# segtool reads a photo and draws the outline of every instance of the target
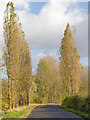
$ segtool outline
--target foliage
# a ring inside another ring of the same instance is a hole
[[[7,72],[7,77],[8,77],[7,81],[5,81],[3,80],[3,103],[6,102],[9,104],[9,108],[12,108],[23,105],[27,105],[30,104],[30,90],[32,82],[32,74],[31,59],[29,49],[27,44],[25,40],[25,36],[23,31],[22,28],[21,23],[19,23],[19,19],[15,13],[14,11],[14,7],[12,2],[9,2],[6,7],[5,15],[4,20],[4,39],[5,45],[3,57],[4,59],[5,65]],[[6,98],[4,95],[4,94],[6,94]]]
[[[88,73],[87,75],[88,71],[88,68],[84,67],[83,70],[83,72],[81,76],[81,81],[78,93],[75,95],[66,97],[63,101],[62,104],[62,106],[75,109],[75,110],[79,110],[85,112],[89,112],[89,109],[90,99],[88,95]]]
[[[63,93],[64,97],[76,94],[78,92],[80,85],[80,81],[81,81],[80,77],[82,70],[82,68],[80,62],[79,63],[80,58],[77,52],[76,46],[75,43],[76,43],[75,38],[75,29],[72,31],[69,24],[67,24],[66,31],[65,29],[64,36],[61,42],[60,53],[61,54],[60,61],[60,77],[61,75],[64,90]]]
[[[38,103],[60,103],[61,93],[61,89],[60,85],[61,81],[59,73],[59,65],[57,61],[50,56],[45,56],[47,57],[43,57],[42,60],[41,58],[39,63],[38,66],[37,74],[35,76],[35,83],[37,87],[37,89],[36,100],[34,100]]]
[[[59,70],[60,68],[60,74],[62,81],[63,93],[62,106],[64,106],[66,108],[71,108],[75,110],[79,110],[84,112],[88,112],[89,99],[88,96],[88,81],[87,83],[88,79],[87,80],[88,76],[87,74],[88,72],[85,68],[84,69],[81,65],[79,61],[80,61],[80,56],[79,56],[76,48],[76,44],[75,33],[77,32],[73,32],[75,31],[75,27],[73,31],[71,29],[70,25],[68,23],[65,31],[64,36],[61,42],[60,52],[61,54],[60,61],[60,65]]]
[[[6,109],[10,108],[9,107],[9,104],[7,102],[3,102],[2,107]]]
[[[87,106],[88,102],[88,98],[83,99],[85,98],[80,98],[80,96],[76,96],[78,95],[74,96],[67,97],[63,100],[62,105],[67,107],[71,108],[82,111],[86,111],[87,112],[88,111]]]
[[[25,35],[23,29],[22,31],[22,26],[17,15],[14,11],[14,7],[12,2],[9,2],[6,7],[6,9],[4,19],[4,42],[5,44],[3,54],[4,63],[6,68],[7,75],[7,79],[2,79],[2,106],[4,111],[5,111],[9,108],[14,108],[20,106],[25,106],[30,104],[31,103],[62,103],[63,106],[67,108],[72,108],[75,110],[73,111],[78,110],[86,112],[88,112],[88,106],[90,102],[89,98],[88,97],[88,76],[87,72],[88,72],[87,68],[83,68],[80,63],[80,57],[78,54],[76,46],[76,39],[75,37],[76,31],[73,25],[72,29],[70,25],[71,24],[67,24],[66,29],[64,33],[64,36],[61,41],[60,54],[61,55],[59,64],[53,57],[49,56],[44,57],[40,59],[37,70],[36,74],[32,76],[32,72],[31,59],[30,51],[28,45],[25,40]],[[32,107],[25,107],[27,108],[22,111],[10,113],[5,113],[7,114],[3,117],[20,117],[28,113],[30,108]]]

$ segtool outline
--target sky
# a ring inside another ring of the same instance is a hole
[[[78,53],[80,56],[80,62],[83,66],[87,66],[88,64],[88,3],[86,2],[76,2],[70,2],[67,0],[68,2],[61,2],[58,0],[55,1],[51,0],[47,2],[30,2],[26,0],[20,0],[20,2],[15,2],[15,0],[10,0],[14,2],[15,10],[15,11],[19,17],[22,24],[22,29],[24,30],[25,34],[25,38],[27,42],[30,49],[31,49],[32,67],[33,72],[35,73],[40,59],[41,58],[47,55],[51,55],[54,58],[59,62],[59,57],[60,55],[59,50],[62,37],[63,37],[64,31],[68,22],[71,24],[69,25],[74,25],[76,30],[76,40]],[[4,0],[2,6],[3,9],[2,10],[0,9],[1,14],[0,15],[2,15],[2,20],[1,18],[0,24],[2,27],[3,19],[3,11],[5,11],[5,7],[8,0]],[[2,29],[0,29],[0,30],[2,34]],[[4,38],[2,37],[1,37],[2,39]]]

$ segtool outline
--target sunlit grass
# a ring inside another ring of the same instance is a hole
[[[31,104],[30,106],[24,107],[20,107],[22,108],[18,107],[20,108],[14,110],[10,110],[6,112],[3,112],[2,117],[5,118],[23,118],[28,115],[28,112],[29,114],[32,110],[36,105],[37,104]]]

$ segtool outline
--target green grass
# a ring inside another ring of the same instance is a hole
[[[2,116],[0,114],[0,120],[2,119]]]
[[[27,115],[27,114],[31,112],[31,110],[37,105],[31,104],[33,105],[28,106],[22,110],[20,111],[9,112],[3,113],[3,116],[2,114],[3,118],[22,118]]]
[[[75,110],[71,108],[66,107],[61,105],[56,105],[59,107],[67,111],[72,112],[78,115],[83,117],[87,120],[90,120],[90,114],[88,113],[76,110]]]

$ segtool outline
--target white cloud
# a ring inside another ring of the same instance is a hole
[[[79,53],[82,58],[85,57],[87,57],[88,45],[88,40],[87,36],[88,30],[88,22],[87,15],[83,14],[83,12],[77,7],[77,3],[69,3],[55,2],[51,2],[54,0],[52,0],[43,7],[38,15],[37,15],[30,13],[30,3],[29,3],[25,0],[18,0],[23,2],[14,2],[16,9],[17,7],[16,11],[19,17],[23,27],[23,29],[25,33],[26,39],[28,43],[31,47],[32,49],[36,50],[40,49],[44,51],[44,52],[37,53],[39,54],[35,56],[32,56],[32,63],[34,67],[38,62],[40,58],[47,54],[51,54],[54,58],[56,56],[57,58],[57,52],[55,51],[54,53],[49,50],[55,49],[59,50],[60,45],[60,41],[63,36],[63,35],[67,22],[71,23],[70,24],[75,26],[77,31],[77,40]],[[5,1],[5,5],[3,1],[3,7],[4,5],[3,10],[1,11],[0,9],[0,16],[3,12],[5,10],[6,0],[3,0]],[[3,22],[0,22],[0,26],[2,23]],[[74,6],[74,9],[71,8]],[[2,28],[0,31],[1,32],[2,32]],[[3,19],[0,20],[3,21]],[[11,0],[13,1],[15,0]]]
[[[81,58],[88,57],[88,16],[85,16],[84,20],[83,21],[83,22],[78,25],[77,26],[77,32],[76,30],[77,38],[76,36],[77,40],[77,46],[79,53],[79,54]]]
[[[87,37],[87,25],[86,25],[88,21],[87,16],[88,15],[83,14],[81,10],[78,8],[77,7],[77,3],[67,3],[53,2],[51,1],[43,7],[43,8],[38,15],[35,15],[30,13],[26,11],[21,10],[17,11],[18,15],[20,17],[22,24],[23,28],[25,32],[27,42],[30,44],[31,41],[31,46],[32,48],[41,49],[46,49],[46,48],[50,49],[54,48],[58,48],[60,44],[60,41],[63,35],[67,22],[68,22],[72,25],[74,25],[77,29],[77,35],[79,39],[78,39],[80,46],[82,44],[81,48],[82,48],[82,45],[85,49],[85,45],[84,42],[82,43],[82,40],[83,42],[85,37],[86,43],[88,42],[86,35]],[[80,54],[83,54],[82,51],[82,50],[83,49],[79,49]],[[76,7],[72,10],[72,6]],[[84,25],[84,30],[83,28]],[[80,55],[82,56],[84,55]],[[87,48],[87,45],[86,46]]]

